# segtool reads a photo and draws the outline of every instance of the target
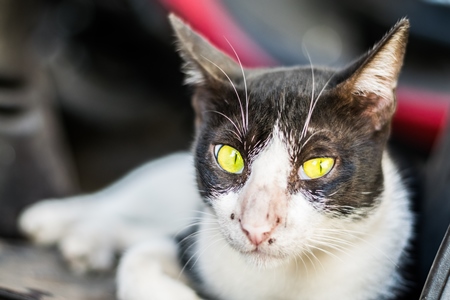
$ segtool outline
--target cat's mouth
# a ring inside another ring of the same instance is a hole
[[[246,261],[250,264],[259,268],[264,269],[270,269],[278,266],[284,262],[285,260],[283,258],[271,255],[266,254],[268,253],[257,252],[253,251],[253,252],[247,254],[246,257]]]
[[[277,254],[267,250],[260,246],[255,246],[254,248],[248,251],[241,251],[247,262],[259,268],[272,268],[277,266],[281,264],[287,260],[286,256]]]

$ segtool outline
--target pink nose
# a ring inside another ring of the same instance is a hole
[[[258,226],[254,226],[247,224],[241,224],[242,231],[246,234],[251,243],[257,246],[264,242],[265,241],[270,237],[273,229],[266,225]]]

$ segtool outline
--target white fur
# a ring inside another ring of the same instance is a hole
[[[122,300],[141,300],[145,299],[160,300],[167,300],[171,299],[184,300],[193,300],[200,299],[193,289],[187,285],[187,279],[180,273],[180,269],[177,260],[177,249],[174,241],[166,238],[159,239],[143,243],[133,248],[124,255],[120,264],[117,274],[118,298]]]
[[[389,157],[385,155],[383,159],[385,186],[380,206],[366,220],[356,221],[329,218],[319,213],[300,195],[290,199],[286,224],[272,232],[276,242],[271,245],[261,244],[257,253],[237,223],[230,219],[230,213],[238,208],[239,196],[231,192],[203,213],[198,241],[194,245],[193,263],[201,269],[205,284],[204,288],[224,300],[255,299],[371,299],[378,293],[390,295],[391,287],[399,283],[395,275],[396,265],[411,234],[412,217],[408,205],[406,191]],[[120,262],[117,279],[118,295],[121,300],[174,299],[199,299],[188,284],[175,260],[176,245],[165,237],[190,222],[200,201],[194,182],[192,159],[189,154],[177,154],[159,160],[142,167],[115,185],[99,193],[61,201],[54,200],[36,204],[26,211],[20,219],[21,228],[38,242],[59,244],[72,266],[81,270],[110,268],[112,254],[132,246]],[[258,158],[253,168],[259,173],[249,182],[256,185],[265,184],[284,186],[288,167],[287,152],[279,138],[275,138]],[[319,243],[320,236],[337,243]],[[278,164],[273,164],[273,157],[277,157]],[[133,246],[145,240],[142,245]]]
[[[113,185],[97,193],[60,200],[48,200],[37,203],[26,210],[19,219],[19,227],[38,244],[57,244],[72,268],[79,272],[108,269],[112,267],[114,255],[137,243],[159,236],[173,235],[190,222],[193,212],[201,203],[194,181],[194,169],[191,155],[187,153],[180,153],[168,156],[144,165]]]

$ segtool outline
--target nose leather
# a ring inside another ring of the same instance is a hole
[[[254,226],[247,224],[242,224],[241,222],[241,228],[242,230],[246,235],[250,241],[250,242],[256,246],[260,245],[262,243],[268,239],[271,235],[273,227],[272,229],[269,224],[265,224],[261,226]]]

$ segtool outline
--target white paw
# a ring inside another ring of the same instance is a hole
[[[119,265],[117,276],[117,292],[119,300],[170,300],[174,299],[181,300],[198,300],[200,299],[196,292],[187,285],[185,279],[179,276],[180,270],[176,258],[176,249],[174,243],[169,241],[155,241],[153,242],[139,245],[124,255]]]
[[[117,234],[114,219],[106,218],[102,216],[103,209],[95,203],[96,199],[82,196],[60,200],[46,200],[33,205],[24,211],[19,219],[19,226],[23,233],[33,240],[36,243],[42,245],[57,245],[61,251],[62,255],[72,269],[78,273],[84,273],[88,271],[104,271],[109,269],[113,266],[117,249],[115,239]]]
[[[115,255],[117,251],[114,234],[116,233],[113,225],[108,222],[100,222],[100,220],[85,220],[73,226],[68,232],[66,236],[59,241],[59,248],[63,256],[73,271],[77,273],[85,273],[89,271],[107,271],[113,267],[115,260]]]
[[[69,201],[55,200],[47,200],[45,201],[39,202],[26,209],[21,215],[19,219],[19,227],[23,233],[33,240],[36,244],[47,245],[56,244],[65,234],[69,227],[81,216],[71,209],[72,207],[66,204]]]

